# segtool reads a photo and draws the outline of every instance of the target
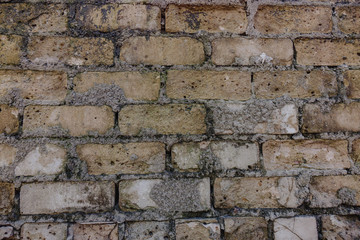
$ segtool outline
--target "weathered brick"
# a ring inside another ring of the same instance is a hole
[[[73,236],[73,240],[118,240],[119,238],[118,226],[117,224],[105,223],[85,223],[81,224],[76,224],[72,226]]]
[[[304,106],[303,121],[302,132],[307,133],[335,132],[342,131],[352,131],[356,132],[360,131],[360,103],[354,102],[347,105],[345,104],[336,104],[330,107],[330,109],[324,110],[319,105],[313,104],[308,104]]]
[[[240,238],[243,239],[251,239],[264,240],[268,239],[267,222],[264,218],[258,217],[227,217],[224,219],[225,235],[225,239],[232,240],[236,240]]]
[[[345,6],[343,7],[337,7],[336,10],[338,18],[338,26],[341,31],[348,34],[359,34],[360,32],[360,7],[352,6]]]
[[[186,220],[178,220],[175,222],[176,232],[176,239],[179,240],[193,239],[194,240],[220,240],[220,225],[216,219],[188,219]]]
[[[272,99],[284,96],[288,96],[294,98],[305,98],[327,96],[335,96],[337,93],[337,82],[335,73],[331,71],[316,70],[305,72],[307,71],[299,71],[290,70],[286,71],[278,71],[274,72],[270,71],[258,72],[254,73],[254,89],[256,97],[262,99]]]
[[[74,212],[78,211],[89,212],[99,212],[108,211],[113,208],[115,199],[115,184],[111,182],[48,182],[46,183],[37,183],[23,184],[20,191],[20,210],[21,214],[52,214],[64,212]]]
[[[21,48],[23,44],[22,42],[23,40],[21,36],[13,35],[0,35],[0,64],[20,64],[20,59],[22,55],[22,53]]]
[[[215,164],[215,168],[219,170],[240,169],[249,169],[256,167],[259,161],[258,150],[257,144],[228,141],[216,141],[212,142],[186,143],[175,144],[172,148],[172,162],[175,168],[181,171],[198,171],[204,165],[209,164],[210,159],[213,159]]]
[[[353,141],[352,146],[352,157],[353,161],[357,164],[360,164],[360,139],[355,139],[357,140]]]
[[[345,176],[325,176],[313,177],[313,178],[310,184],[310,198],[311,202],[309,206],[317,208],[327,208],[336,207],[343,204],[354,206],[360,206],[360,185],[359,187],[360,176],[356,175],[349,175]]]
[[[8,144],[0,144],[0,168],[2,167],[6,167],[12,164],[15,160],[17,149],[14,147]]]
[[[201,30],[212,33],[219,32],[231,32],[240,34],[246,32],[247,22],[246,12],[244,7],[228,6],[212,6],[200,5],[196,6],[186,5],[174,5],[172,4],[167,7],[165,15],[165,26],[167,32],[185,32],[194,33]]]
[[[264,143],[262,148],[263,152],[263,159],[265,170],[286,170],[309,169],[344,169],[352,167],[350,161],[347,148],[348,144],[347,140],[302,140],[294,141],[290,140],[286,141],[276,141],[272,140]]]
[[[170,104],[168,105],[130,105],[123,107],[119,114],[119,124],[120,130],[123,135],[143,135],[166,134],[202,134],[206,132],[205,116],[206,112],[203,105],[195,104],[191,105],[181,104]]]
[[[360,70],[349,70],[344,73],[344,84],[346,89],[346,93],[348,97],[353,99],[360,98]]]
[[[332,11],[331,7],[315,6],[304,6],[302,5],[294,6],[261,5],[258,9],[254,19],[254,25],[255,29],[264,34],[294,33],[328,33],[332,31]]]
[[[13,184],[9,183],[0,182],[0,215],[5,215],[11,212],[13,207],[14,201],[15,192],[15,188]]]
[[[351,66],[356,65],[360,65],[360,40],[356,39],[295,39],[295,46],[297,54],[297,63],[303,65],[330,65],[330,66],[346,64]]]
[[[53,65],[57,64],[80,65],[113,65],[114,49],[113,43],[109,40],[102,38],[84,38],[62,37],[33,37],[30,37],[28,45],[28,52],[27,56],[32,63],[39,64]]]
[[[58,174],[62,172],[67,158],[66,154],[66,150],[62,147],[52,144],[43,144],[45,145],[38,146],[34,149],[29,152],[22,161],[16,166],[15,171],[15,176],[22,176],[51,175]]]
[[[358,216],[352,215],[354,216],[342,216],[328,215],[322,217],[322,231],[323,239],[358,239],[360,238],[360,222]]]
[[[47,4],[39,3],[35,4],[23,3],[12,3],[10,4],[1,4],[0,9],[0,30],[10,32],[22,33],[29,32],[38,33],[61,32],[65,32],[67,29],[67,15],[68,11],[64,5],[60,4]]]
[[[82,5],[76,15],[76,19],[79,23],[79,25],[85,29],[96,31],[106,32],[123,29],[155,30],[161,30],[161,12],[159,7],[148,5],[120,4],[106,4],[104,5]]]
[[[104,134],[113,127],[114,119],[114,115],[110,107],[104,106],[99,107],[97,106],[29,106],[25,108],[24,117],[23,130],[25,134],[36,135],[45,135],[49,136],[54,134],[63,135],[79,136],[91,134]]]
[[[168,97],[175,99],[214,99],[237,100],[248,100],[251,96],[251,72],[229,71],[203,71],[181,70],[183,71],[175,70],[169,70],[166,85],[166,92]]]
[[[282,103],[280,104],[276,104],[272,102],[266,102],[262,103],[215,103],[210,105],[213,113],[214,125],[215,133],[220,135],[229,134],[251,134],[255,133],[268,134],[290,134],[297,133],[298,131],[297,109],[295,105]]]
[[[157,100],[159,95],[160,85],[160,74],[153,72],[146,73],[134,72],[85,72],[77,75],[74,79],[74,91],[80,93],[84,93],[98,86],[108,85],[112,85],[119,86],[122,90],[124,95],[127,99],[138,100]]]
[[[9,226],[1,226],[0,229],[0,239],[5,239],[3,240],[9,239],[13,239],[11,238],[13,235],[13,227]]]
[[[274,236],[276,240],[300,239],[314,240],[318,240],[317,226],[315,217],[309,216],[302,217],[280,218],[275,219],[274,224]]]
[[[18,110],[17,108],[8,106],[6,105],[0,105],[0,133],[12,134],[13,133],[17,132],[19,127]]]
[[[25,223],[21,228],[21,239],[37,239],[56,240],[65,240],[67,237],[67,224],[59,223]]]
[[[189,179],[169,180],[153,179],[131,180],[124,180],[119,183],[119,204],[121,209],[125,211],[143,210],[150,209],[158,209],[169,212],[174,211],[189,212],[204,211],[210,209],[210,181],[207,177],[203,179]]]
[[[204,48],[202,43],[195,39],[187,37],[180,37],[176,38],[168,37],[131,37],[124,41],[120,51],[120,60],[124,61],[130,64],[137,65],[141,64],[150,65],[186,65],[201,64],[205,59]]]
[[[297,198],[297,193],[300,189],[296,182],[295,178],[289,177],[261,177],[257,178],[253,177],[245,177],[243,178],[217,178],[214,185],[215,203],[215,208],[231,208],[235,207],[246,208],[281,208],[285,207],[290,208],[297,208],[303,201],[303,199]]]
[[[35,71],[25,70],[27,71],[19,70],[0,70],[0,96],[5,97],[9,94],[14,91],[18,91],[21,97],[25,99],[33,100],[54,101],[61,101],[65,99],[67,91],[67,77],[66,73],[53,71]]]
[[[87,163],[88,173],[93,175],[106,174],[145,174],[165,171],[165,146],[163,143],[155,142],[147,142],[145,143],[137,143],[115,144],[110,145],[94,144],[87,144],[78,146],[77,151],[79,158]]]
[[[266,64],[283,65],[291,65],[293,56],[293,42],[289,39],[258,39],[236,38],[222,38],[212,41],[212,60],[215,65],[229,65],[233,64],[240,65]]]
[[[155,221],[144,221],[140,222],[128,222],[125,234],[125,238],[123,239],[130,240],[137,240],[158,239],[170,239],[169,233],[170,231],[170,226],[169,222]]]

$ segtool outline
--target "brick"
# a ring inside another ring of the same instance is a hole
[[[74,79],[74,91],[80,93],[84,93],[96,87],[105,85],[109,86],[112,85],[119,86],[122,90],[124,95],[127,99],[136,100],[148,100],[153,101],[158,99],[160,88],[160,74],[153,72],[144,73],[138,72],[85,72],[77,75]]]
[[[265,102],[261,103],[215,103],[210,105],[213,114],[214,124],[214,132],[219,135],[240,134],[254,134],[258,133],[263,134],[290,134],[297,133],[298,131],[297,109],[295,105],[282,103],[280,104],[276,104],[272,102]]]
[[[253,177],[246,177],[242,178],[217,178],[214,183],[215,205],[216,208],[231,208],[235,207],[244,208],[281,208],[285,207],[290,208],[295,208],[301,205],[303,199],[298,199],[297,194],[300,190],[300,189],[296,182],[295,178],[289,177],[261,177],[257,178]]]
[[[360,7],[352,6],[345,6],[343,7],[338,7],[337,6],[336,11],[338,18],[338,26],[340,30],[344,33],[351,34],[359,34],[360,32]]]
[[[322,170],[335,169],[346,169],[351,167],[350,159],[347,151],[348,143],[346,140],[320,140],[276,141],[273,140],[263,143],[263,159],[265,170],[286,170],[309,169],[318,169]]]
[[[23,184],[20,191],[20,210],[21,214],[53,214],[65,212],[73,212],[80,211],[88,213],[109,211],[113,209],[115,198],[115,184],[111,182],[101,182],[53,182],[37,183]]]
[[[291,39],[259,39],[237,38],[221,38],[213,41],[212,44],[212,62],[217,65],[230,65],[234,64],[239,65],[269,64],[280,65],[291,65],[293,56],[293,45]]]
[[[13,35],[0,35],[0,64],[10,64],[15,65],[20,64],[20,59],[22,55],[21,47],[23,46],[22,40],[23,42],[23,40],[21,36]]]
[[[356,65],[360,65],[360,40],[354,39],[295,39],[295,46],[297,54],[297,63],[301,65],[317,65],[324,66],[328,65],[332,66],[345,64],[352,66]]]
[[[354,206],[359,206],[359,188],[358,186],[359,176],[332,176],[320,177],[314,178],[311,184],[310,191],[311,207],[318,207],[327,208],[339,206],[341,204],[349,205]]]
[[[108,145],[96,144],[88,144],[77,146],[77,152],[80,159],[86,162],[88,169],[88,173],[93,175],[108,174],[145,174],[161,172],[165,170],[165,146],[163,143],[155,142],[148,142],[144,143],[137,143],[115,144]]]
[[[76,19],[80,27],[90,30],[95,31],[108,32],[116,30],[129,29],[150,30],[161,30],[161,12],[159,7],[148,5],[120,4],[106,4],[101,6],[93,5],[82,5],[76,15]]]
[[[37,239],[56,240],[65,240],[67,236],[67,224],[59,223],[25,223],[21,228],[21,239]]]
[[[43,135],[50,136],[55,134],[60,135],[64,135],[79,136],[91,134],[98,134],[103,135],[110,129],[113,127],[114,119],[114,115],[111,108],[106,106],[31,106],[25,107],[24,116],[23,130],[25,134],[34,135]]]
[[[120,209],[124,211],[144,210],[151,209],[158,209],[169,212],[177,211],[184,212],[188,212],[205,211],[210,209],[210,181],[207,177],[203,179],[190,179],[168,180],[154,179],[132,180],[124,180],[119,183],[119,201]]]
[[[323,239],[356,239],[360,238],[360,222],[358,217],[356,216],[344,216],[328,215],[322,217],[322,231]]]
[[[268,239],[267,222],[264,218],[258,217],[224,217],[225,237],[226,239],[233,240],[239,239],[240,235],[242,239],[253,239],[264,240]]]
[[[240,169],[250,169],[255,167],[259,164],[258,148],[258,144],[230,141],[213,141],[215,142],[181,143],[173,145],[171,153],[172,153],[172,162],[174,167],[179,171],[186,172],[198,171],[211,161],[215,162],[215,169],[219,170]]]
[[[13,207],[15,194],[15,188],[13,184],[12,183],[8,183],[0,182],[0,215],[5,215],[11,212]]]
[[[286,71],[275,71],[277,72],[268,71],[258,72],[254,73],[254,91],[257,98],[264,99],[272,99],[287,96],[294,98],[304,98],[328,96],[335,96],[337,93],[337,82],[335,73],[331,71],[318,70],[308,71],[299,71],[290,70]]]
[[[117,224],[105,223],[84,223],[82,224],[76,224],[72,226],[73,235],[73,239],[76,240],[117,240],[119,239],[118,234],[119,236],[118,228]]]
[[[143,135],[166,134],[202,134],[206,132],[205,116],[206,112],[203,105],[195,104],[190,105],[184,104],[170,104],[168,105],[129,105],[122,108],[119,114],[119,124],[120,130],[123,135]],[[146,115],[146,118],[142,117]]]
[[[135,65],[143,64],[148,65],[188,65],[201,64],[205,59],[204,48],[202,43],[195,39],[187,37],[180,37],[176,38],[168,37],[132,37],[125,40],[120,51],[120,60]]]
[[[352,146],[352,158],[355,163],[358,164],[360,163],[360,139],[355,139],[357,140],[353,141]]]
[[[276,240],[300,239],[314,240],[318,240],[317,226],[315,217],[305,216],[303,217],[281,218],[275,219],[274,224],[274,236]]]
[[[300,5],[296,6],[292,6],[260,5],[254,18],[254,25],[255,29],[264,34],[296,33],[330,33],[332,30],[332,11],[331,7],[313,6],[304,6]]]
[[[194,33],[201,30],[212,33],[221,32],[229,32],[241,34],[245,32],[248,23],[246,13],[244,7],[230,6],[212,6],[200,5],[196,6],[186,5],[174,5],[172,4],[167,7],[165,15],[165,26],[167,32],[185,32]]]
[[[11,239],[11,238],[13,235],[13,227],[9,226],[1,226],[0,229],[0,239]]]
[[[315,104],[308,104],[304,107],[302,132],[307,133],[335,132],[341,131],[345,131],[356,132],[360,131],[360,117],[359,113],[360,109],[360,103],[354,102],[347,105],[345,104],[335,104],[326,110],[322,110],[320,106]]]
[[[128,222],[127,224],[127,228],[125,234],[125,239],[128,240],[137,240],[158,239],[170,239],[170,226],[169,222],[155,221],[143,221],[141,222]]]
[[[39,3],[35,4],[21,3],[14,4],[1,4],[0,9],[0,30],[8,32],[25,33],[27,32],[40,33],[65,32],[67,29],[67,17],[68,11],[64,5],[60,4],[47,4]]]
[[[113,43],[109,40],[102,38],[84,38],[62,37],[35,37],[30,37],[28,45],[28,52],[27,56],[31,62],[36,64],[49,65],[63,64],[74,65],[113,65],[114,49]]]
[[[0,133],[12,134],[17,132],[19,127],[19,118],[18,120],[19,114],[18,116],[19,113],[17,108],[8,106],[6,105],[0,105]]]
[[[175,99],[214,99],[237,100],[248,100],[251,96],[251,72],[229,71],[212,71],[174,70],[169,70],[166,83],[166,92],[168,97]]]
[[[14,147],[8,144],[0,144],[0,168],[3,167],[7,167],[11,165],[15,160],[16,155],[17,151],[18,150]]]
[[[60,174],[64,169],[67,158],[67,152],[63,147],[52,144],[43,144],[45,145],[38,146],[34,149],[30,151],[20,163],[16,166],[15,171],[15,176],[26,176],[47,175],[51,175]]]
[[[67,77],[66,73],[62,72],[50,71],[33,71],[25,70],[27,71],[19,70],[0,70],[0,97],[6,97],[11,91],[18,91],[21,97],[25,99],[32,100],[41,100],[45,102],[61,101],[65,99],[67,92]]]
[[[336,207],[343,204],[354,206],[360,206],[360,188],[359,184],[360,176],[354,175],[349,175],[345,176],[325,176],[313,177],[313,178],[310,184],[310,207],[317,208],[327,208]]]
[[[178,220],[175,222],[176,232],[176,239],[179,240],[193,239],[194,240],[220,240],[220,225],[216,219],[188,219],[186,220]]]
[[[347,97],[352,99],[356,99],[360,98],[360,70],[349,70],[344,73],[344,84],[346,91]]]

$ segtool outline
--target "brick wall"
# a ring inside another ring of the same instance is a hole
[[[360,67],[360,0],[154,0],[80,1],[2,0],[0,7],[0,239],[93,240],[193,239],[197,240],[244,239],[360,239]]]

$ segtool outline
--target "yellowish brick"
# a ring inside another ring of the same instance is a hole
[[[19,127],[19,118],[18,120],[19,114],[18,109],[14,107],[12,107],[5,105],[0,105],[0,133],[12,134],[17,132]]]
[[[108,174],[145,174],[165,171],[165,147],[164,143],[154,142],[141,143],[137,142],[138,143],[116,144],[109,145],[95,144],[87,144],[78,146],[77,151],[79,158],[87,163],[88,173],[93,175]]]
[[[330,110],[322,110],[320,106],[315,104],[308,104],[304,106],[303,121],[302,132],[307,133],[335,132],[341,131],[345,131],[356,132],[360,131],[360,102],[354,102],[347,105],[345,104],[336,104],[331,107],[330,106]]]
[[[97,107],[99,106],[29,106],[25,108],[24,117],[23,130],[25,134],[34,135],[44,135],[48,136],[55,135],[62,135],[81,136],[91,134],[104,134],[113,127],[114,121],[114,115],[111,108],[107,106]]]
[[[176,99],[215,99],[238,100],[248,100],[251,96],[251,72],[229,71],[201,71],[185,70],[181,71],[177,70],[170,70],[168,74],[166,90],[168,97]]]
[[[124,107],[119,114],[119,124],[120,130],[123,135],[143,135],[166,134],[202,134],[206,132],[206,128],[205,119],[206,111],[203,105],[195,104],[185,105],[187,104],[172,104],[168,105],[129,105]]]
[[[129,29],[152,30],[161,30],[161,12],[159,7],[148,5],[120,4],[106,4],[101,6],[93,5],[82,5],[77,13],[76,18],[79,21],[80,25],[89,30],[107,32],[116,30],[129,28]]]
[[[344,73],[344,83],[346,90],[347,96],[350,98],[355,99],[360,98],[360,70],[349,70]]]
[[[23,44],[22,41],[23,41],[22,37],[15,35],[0,35],[0,64],[20,64],[20,59],[22,55],[22,53],[21,48]]]
[[[153,101],[157,99],[159,95],[160,85],[160,74],[153,72],[146,73],[134,72],[85,72],[77,75],[74,79],[74,91],[81,93],[88,91],[98,85],[114,85],[118,86],[123,90],[124,94],[127,99],[138,100],[149,100]]]
[[[48,102],[57,101],[61,101],[65,99],[67,91],[67,77],[66,73],[53,71],[51,72],[23,70],[0,70],[0,96],[5,97],[9,92],[14,91],[20,91],[20,96],[25,99],[34,100],[42,100]]]
[[[263,146],[263,156],[264,166],[266,170],[284,170],[307,169],[345,169],[351,167],[350,159],[348,153],[347,146],[348,148],[348,142],[344,140],[304,140],[294,141],[290,140],[286,141],[275,141],[271,140],[264,143]]]
[[[290,71],[282,71],[270,72],[272,71],[258,72],[254,73],[254,89],[256,97],[262,99],[271,99],[286,96],[294,98],[305,98],[327,96],[335,96],[337,93],[337,82],[335,73],[330,71],[314,70],[310,72],[288,70]]]
[[[303,65],[322,65],[320,66],[328,65],[332,66],[346,64],[352,66],[356,65],[360,65],[360,40],[356,39],[295,39],[295,46],[297,54],[297,60],[298,64]]]
[[[6,183],[0,182],[0,215],[5,215],[11,212],[13,207],[15,194],[15,188],[13,184],[11,183]]]
[[[331,7],[315,6],[304,6],[302,5],[294,6],[261,5],[258,9],[254,19],[254,25],[255,29],[264,34],[294,33],[328,33],[332,31],[332,11]]]
[[[114,48],[113,43],[109,40],[102,38],[84,38],[62,37],[31,37],[28,46],[28,56],[29,60],[36,64],[57,64],[80,65],[113,65]]]
[[[222,38],[212,41],[212,60],[215,65],[229,65],[233,64],[240,65],[266,64],[283,65],[291,65],[293,56],[293,45],[291,39],[259,39],[237,38]]]
[[[124,61],[130,64],[137,65],[141,64],[150,65],[186,65],[201,64],[205,59],[204,48],[202,43],[195,39],[187,37],[180,37],[176,38],[170,37],[132,37],[124,41],[120,51],[120,60]]]
[[[360,32],[360,7],[358,6],[349,6],[351,7],[345,6],[347,7],[340,7],[336,8],[336,10],[338,18],[338,23],[339,29],[343,32],[347,34],[359,34]]]
[[[240,34],[246,32],[247,22],[246,10],[242,7],[226,6],[212,6],[200,5],[196,6],[186,5],[174,5],[172,4],[167,7],[165,17],[166,21],[165,26],[167,32],[185,32],[194,33],[200,30],[202,30],[213,33],[218,32],[230,32]]]

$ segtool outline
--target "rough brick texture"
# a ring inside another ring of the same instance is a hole
[[[360,239],[360,14],[360,0],[95,0],[1,0],[0,9],[0,239],[97,240],[222,240]]]

